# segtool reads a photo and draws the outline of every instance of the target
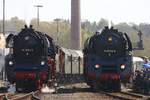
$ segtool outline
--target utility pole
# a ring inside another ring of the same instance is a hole
[[[40,5],[34,5],[34,7],[37,7],[37,29],[38,29],[40,24],[39,23],[39,19],[40,21],[39,16],[39,8],[44,6]]]
[[[5,0],[3,0],[3,35],[5,35]]]
[[[56,22],[57,34],[57,36],[56,39],[58,45],[59,39],[59,21],[62,19],[57,18],[53,20]]]
[[[5,37],[5,0],[3,0],[3,34]],[[5,80],[6,79],[5,68],[4,63],[2,66],[2,73],[1,71],[2,75],[2,80]],[[5,56],[5,48],[3,48],[3,56]],[[5,59],[4,62],[5,64]]]

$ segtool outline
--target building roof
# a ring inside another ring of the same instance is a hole
[[[83,54],[81,50],[74,50],[61,47],[60,49],[65,53],[65,55],[71,56],[72,55],[74,57],[83,57]]]
[[[133,57],[133,62],[137,61],[141,61],[144,62],[144,60],[140,57]]]

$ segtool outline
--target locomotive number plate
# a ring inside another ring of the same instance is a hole
[[[33,52],[35,50],[31,49],[21,49],[21,51],[26,52]]]
[[[105,53],[116,53],[116,50],[104,50]]]

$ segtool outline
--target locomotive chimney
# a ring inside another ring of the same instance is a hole
[[[105,29],[108,30],[109,29],[108,26],[105,26]]]
[[[81,27],[80,18],[80,0],[71,0],[71,48],[74,49],[80,49],[80,44],[81,46],[80,39],[81,41],[80,32]]]
[[[23,26],[26,28],[24,29],[27,29],[27,25]]]
[[[33,27],[33,25],[30,25],[30,29],[34,28]]]
[[[112,25],[111,30],[113,30],[114,29]]]

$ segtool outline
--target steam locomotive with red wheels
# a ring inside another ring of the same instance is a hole
[[[98,88],[109,89],[119,91],[121,90],[121,83],[125,83],[129,82],[132,76],[133,71],[132,64],[132,45],[130,40],[127,34],[125,33],[120,32],[112,27],[111,28],[105,27],[101,32],[97,32],[92,36],[85,41],[83,52],[84,54],[84,74],[85,82],[90,86],[93,88]]]
[[[7,78],[10,83],[16,83],[16,91],[32,91],[38,89],[40,89],[42,85],[48,82],[48,80],[55,78],[55,53],[56,55],[55,49],[55,45],[52,38],[45,34],[41,32],[33,30],[32,25],[29,27],[25,26],[17,35],[14,35],[10,34],[7,39],[6,41],[7,41],[8,46],[11,45],[9,48],[10,48],[10,53],[6,56],[5,61],[5,71]]]

